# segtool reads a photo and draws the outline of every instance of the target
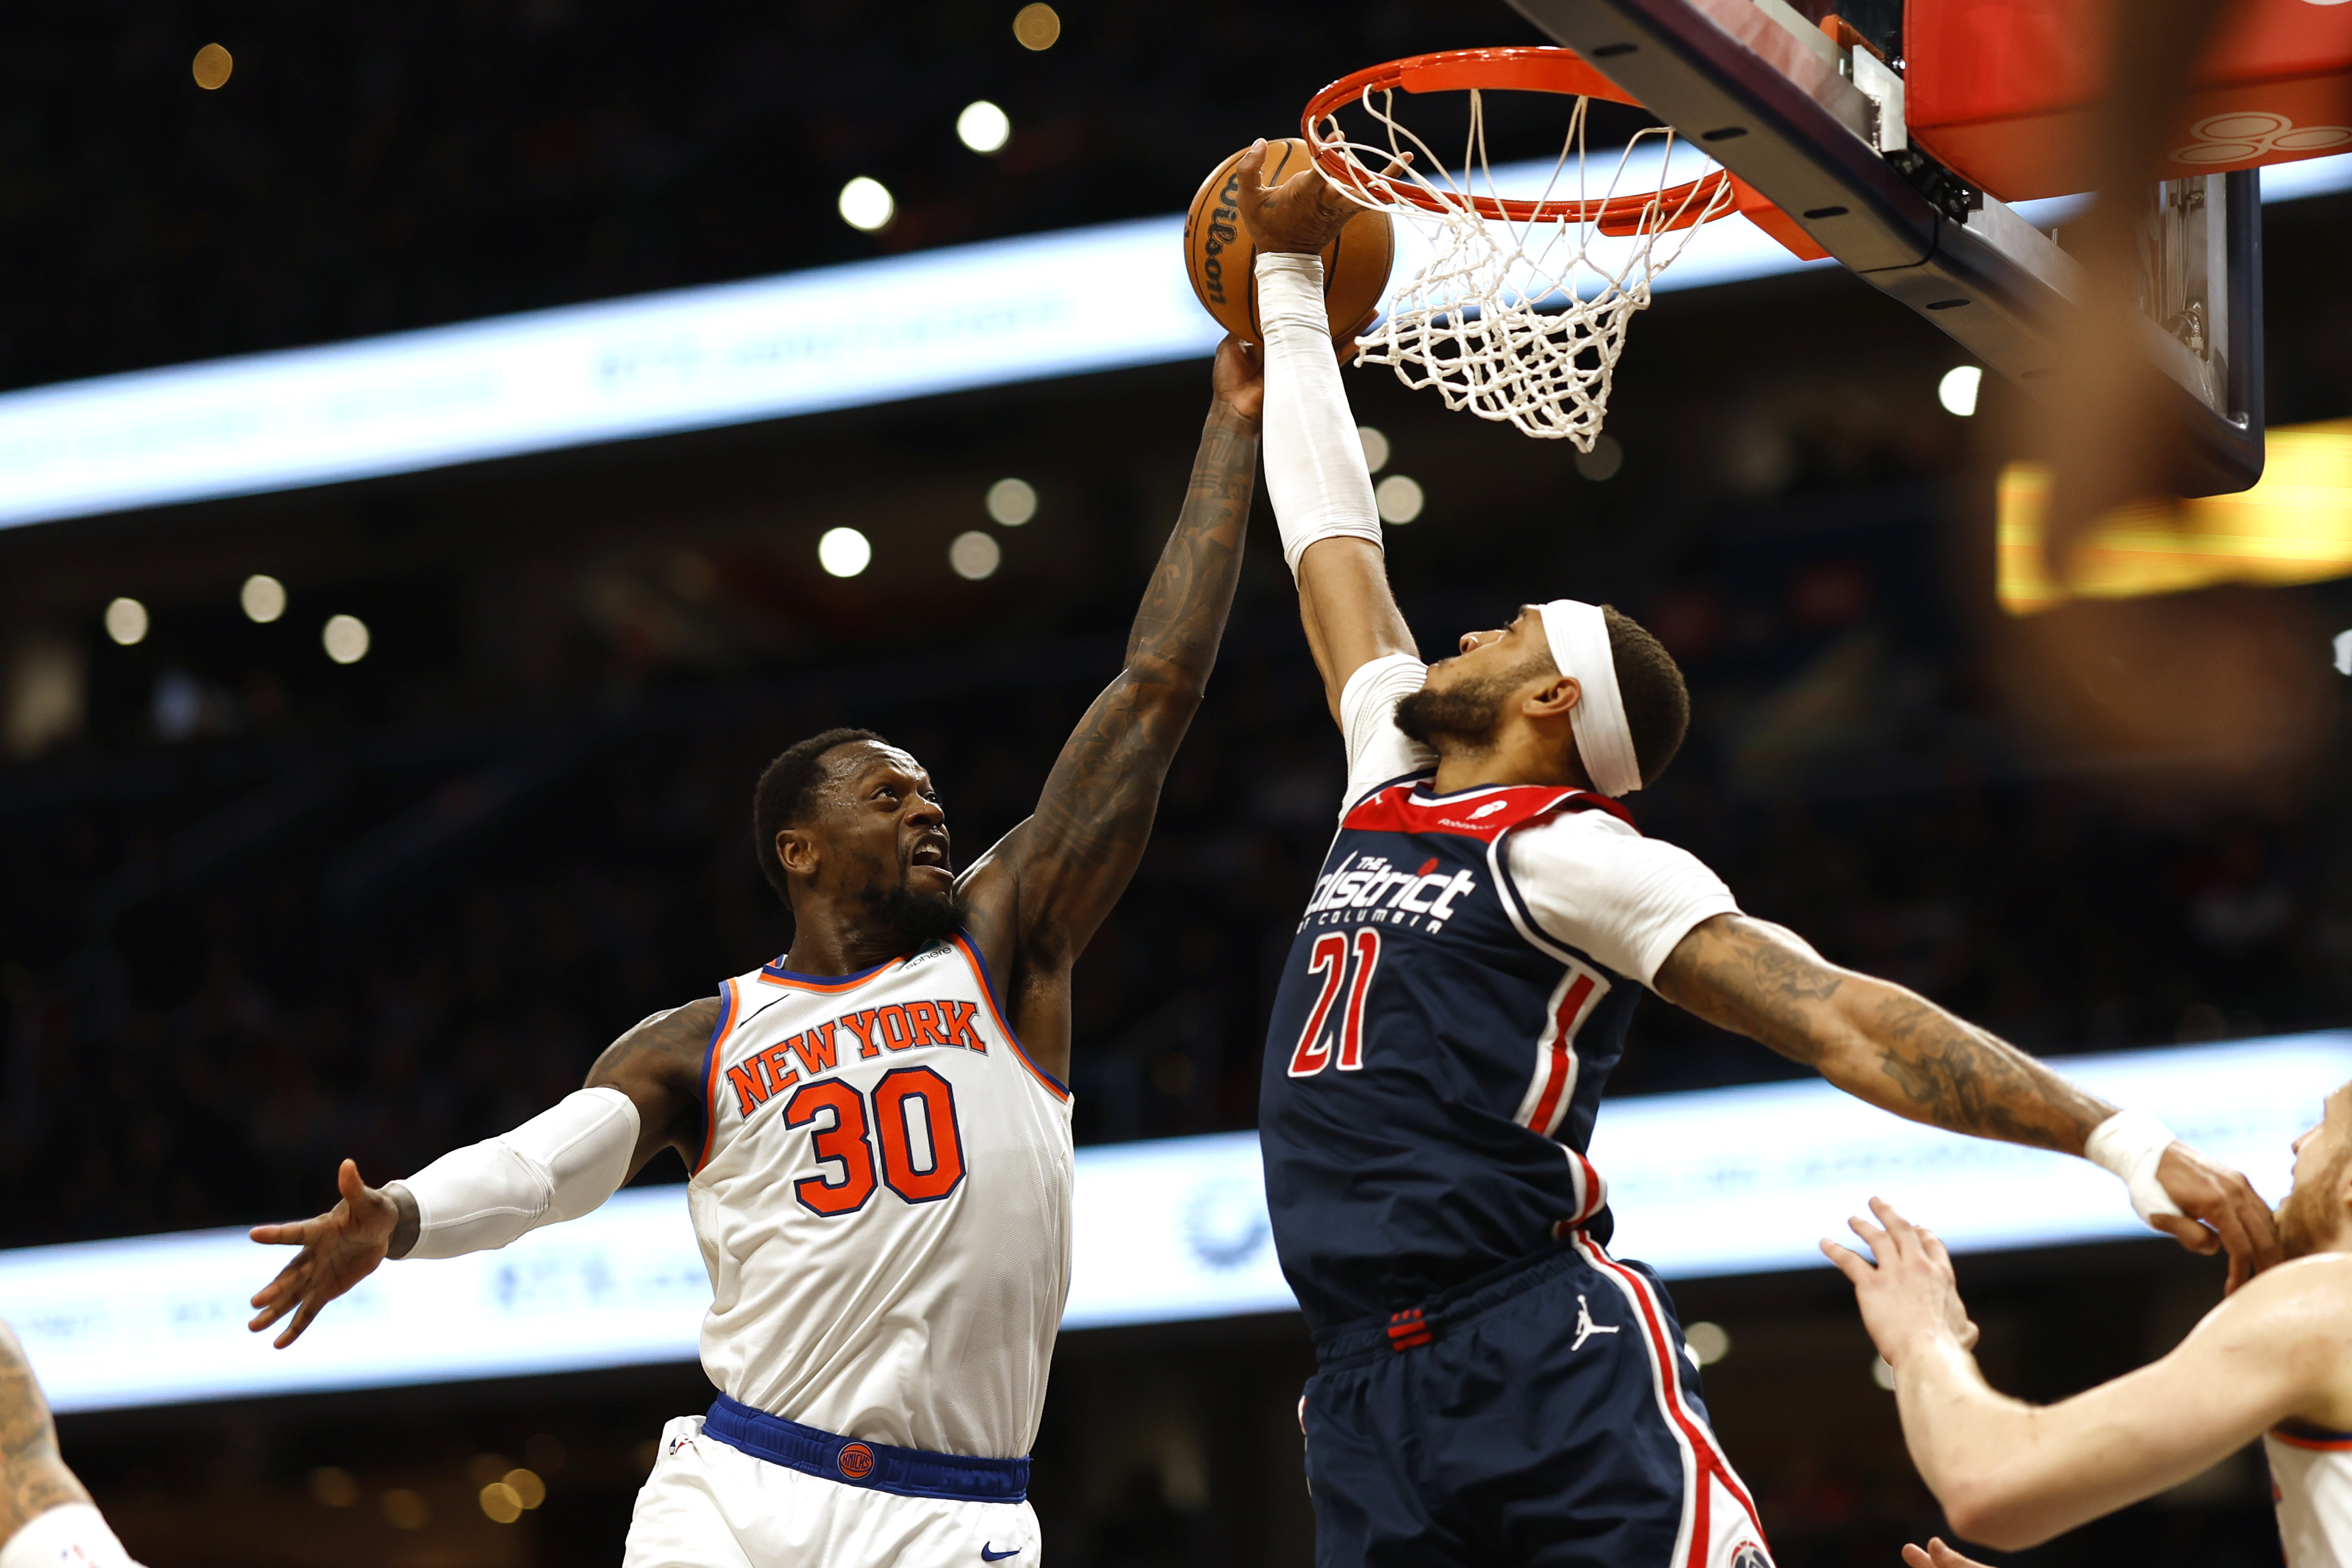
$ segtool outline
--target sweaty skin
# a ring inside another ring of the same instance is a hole
[[[1959,1536],[2006,1551],[2028,1547],[2197,1476],[2284,1419],[2298,1419],[2332,1431],[2352,1430],[2352,1084],[2328,1096],[2321,1123],[2296,1140],[2294,1188],[2276,1216],[2292,1258],[2229,1296],[2162,1360],[2052,1406],[2036,1407],[1990,1390],[1971,1354],[1976,1340],[1944,1244],[1878,1198],[1870,1205],[1879,1223],[1850,1222],[1877,1261],[1826,1239],[1822,1249],[1854,1285],[1866,1326],[1894,1374],[1898,1407],[1912,1458]],[[1942,1542],[1906,1549],[1912,1568],[1976,1568]]]
[[[1034,1061],[1059,1079],[1068,1076],[1071,967],[1127,885],[1145,849],[1163,779],[1204,692],[1233,598],[1255,483],[1263,374],[1254,349],[1229,336],[1216,353],[1212,402],[1182,507],[1133,621],[1122,670],[1088,709],[1055,762],[1034,812],[959,875],[953,871],[944,810],[927,771],[898,747],[859,741],[828,750],[817,810],[778,834],[775,849],[791,882],[795,929],[785,967],[802,974],[847,975],[900,956],[905,941],[873,913],[878,894],[957,895],[967,928],[996,979],[1011,1024]],[[312,1220],[254,1228],[254,1241],[302,1249],[252,1301],[256,1333],[291,1316],[274,1343],[290,1345],[328,1302],[415,1244],[420,1221],[412,1197],[365,1185],[352,1160],[338,1170],[339,1204]],[[641,1128],[630,1176],[667,1147],[692,1163],[704,1137],[702,1061],[720,1006],[713,997],[652,1016],[616,1040],[590,1069],[585,1086],[620,1089],[636,1106]]]
[[[54,1423],[45,1399],[11,1329],[0,1322],[0,1547],[37,1517],[64,1504],[89,1504],[91,1498],[59,1456]]]
[[[1897,1115],[1954,1132],[2080,1155],[2089,1134],[2116,1108],[2073,1086],[2032,1057],[1902,987],[1830,964],[1793,932],[1743,915],[1716,915],[1692,927],[1660,967],[1653,987],[1664,999],[1811,1067],[1843,1091]],[[1575,752],[1571,716],[1582,695],[1580,682],[1557,672],[1536,605],[1524,605],[1508,626],[1463,634],[1456,655],[1430,665],[1425,688],[1433,693],[1503,688],[1493,733],[1475,742],[1441,734],[1433,791],[1444,794],[1494,783],[1591,786]],[[1339,535],[1312,542],[1298,559],[1297,576],[1302,622],[1335,720],[1349,677],[1372,659],[1420,652],[1393,597],[1381,549],[1367,539]],[[2177,1141],[2162,1155],[2158,1177],[2183,1214],[2152,1222],[2195,1252],[2229,1249],[2231,1290],[2281,1257],[2273,1218],[2245,1177]],[[1272,189],[1263,184],[1263,150],[1241,162],[1238,198],[1264,250],[1315,254],[1356,210],[1309,166]]]

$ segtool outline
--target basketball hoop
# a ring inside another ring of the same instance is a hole
[[[1547,47],[1443,51],[1377,66],[1331,83],[1308,103],[1301,130],[1321,172],[1351,201],[1393,210],[1430,240],[1432,256],[1400,286],[1388,316],[1360,341],[1360,363],[1392,365],[1406,386],[1435,388],[1449,407],[1591,451],[1600,433],[1630,316],[1649,305],[1654,280],[1679,256],[1697,225],[1732,213],[1739,199],[1734,180],[1720,169],[1669,184],[1677,135],[1670,127],[1643,129],[1622,149],[1589,158],[1585,141],[1589,100],[1636,102],[1571,50]],[[1496,89],[1552,93],[1575,99],[1561,152],[1542,191],[1531,199],[1497,193],[1486,154],[1483,92]],[[1395,116],[1396,93],[1469,92],[1469,140],[1458,175]],[[1337,113],[1352,103],[1380,124],[1386,146],[1348,139]],[[1390,173],[1409,152],[1414,162]]]

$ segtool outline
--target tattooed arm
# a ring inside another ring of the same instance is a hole
[[[418,1201],[403,1182],[374,1188],[364,1183],[353,1160],[345,1159],[338,1171],[339,1202],[332,1209],[309,1220],[256,1227],[248,1234],[257,1244],[298,1246],[300,1251],[250,1301],[257,1312],[247,1327],[260,1333],[291,1313],[291,1319],[274,1343],[281,1350],[293,1343],[329,1302],[353,1288],[387,1259],[405,1258],[415,1249],[423,1228]],[[583,1088],[614,1090],[626,1096],[635,1113],[637,1134],[622,1181],[633,1176],[665,1148],[676,1148],[691,1169],[700,1152],[705,1119],[701,1074],[705,1050],[718,1021],[718,999],[705,998],[646,1019],[610,1045],[592,1068]],[[469,1241],[458,1250],[501,1244],[495,1239]],[[615,1183],[593,1188],[596,1202],[610,1195]]]
[[[1846,1092],[1903,1117],[1955,1132],[2080,1155],[2089,1134],[2116,1108],[2074,1085],[2039,1061],[1900,986],[1832,965],[1784,927],[1740,915],[1722,913],[1702,921],[1685,936],[1656,973],[1654,988],[1666,1000],[1812,1068]],[[2153,1222],[2197,1251],[2230,1249],[2232,1285],[2279,1257],[2271,1214],[2243,1176],[2177,1141],[2164,1154],[2158,1176],[2188,1218],[2161,1216]]]
[[[91,1498],[59,1456],[54,1426],[48,1407],[16,1339],[5,1323],[0,1323],[0,1544],[5,1544],[18,1530],[49,1510],[67,1504],[89,1504]]]
[[[1263,380],[1253,350],[1230,336],[1218,350],[1214,370],[1215,398],[1203,430],[1185,500],[1134,620],[1121,672],[1089,707],[1051,770],[1034,813],[967,871],[960,886],[971,928],[996,974],[1007,978],[1014,1025],[1031,1055],[1057,1075],[1066,1070],[1068,1051],[1067,977],[1071,966],[1126,887],[1145,849],[1163,779],[1205,690],[1238,580],[1242,544],[1254,491]]]

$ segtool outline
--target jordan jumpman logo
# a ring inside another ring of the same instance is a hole
[[[1580,1350],[1588,1339],[1597,1333],[1617,1333],[1622,1325],[1601,1325],[1593,1321],[1586,1297],[1580,1293],[1578,1298],[1580,1308],[1577,1322],[1577,1333],[1571,1346],[1571,1352]]]

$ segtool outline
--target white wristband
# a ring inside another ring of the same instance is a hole
[[[2144,1220],[2152,1221],[2157,1216],[2178,1216],[2181,1211],[2162,1186],[2157,1173],[2163,1153],[2176,1139],[2170,1129],[2150,1113],[2129,1109],[2117,1112],[2093,1130],[2084,1143],[2084,1156],[2124,1182],[2137,1213]]]
[[[409,1258],[435,1259],[499,1248],[541,1225],[578,1218],[608,1199],[626,1178],[641,1125],[635,1103],[617,1088],[583,1089],[506,1135],[451,1152],[400,1184],[417,1204],[421,1230]]]
[[[96,1508],[88,1504],[72,1503],[51,1508],[27,1522],[0,1547],[0,1568],[138,1568]]]
[[[1359,538],[1384,549],[1371,484],[1330,340],[1321,258],[1309,254],[1260,253],[1255,267],[1260,319],[1265,336],[1265,378],[1262,444],[1268,497],[1274,507],[1286,561],[1295,574],[1306,549],[1321,539],[1342,536]]]

